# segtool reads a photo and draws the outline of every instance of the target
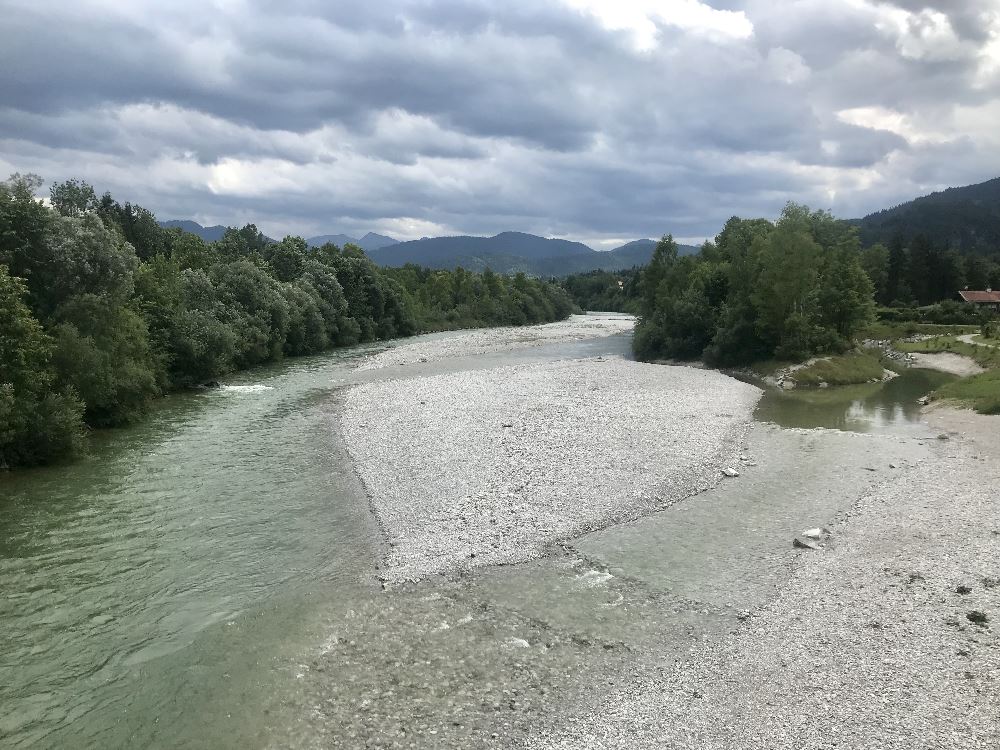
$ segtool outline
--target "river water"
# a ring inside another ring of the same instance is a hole
[[[336,430],[338,391],[354,379],[399,375],[355,371],[357,360],[372,349],[360,348],[292,361],[231,379],[221,389],[167,397],[141,426],[95,435],[90,457],[71,465],[0,475],[0,746],[5,748],[128,747],[294,747],[415,746],[469,747],[522,737],[564,706],[578,708],[596,700],[592,679],[582,687],[578,673],[608,676],[671,645],[679,650],[708,630],[730,627],[739,610],[763,598],[793,559],[787,529],[834,516],[890,462],[916,461],[929,450],[913,400],[937,383],[916,371],[870,390],[767,396],[746,447],[754,457],[740,485],[727,484],[662,513],[586,537],[545,560],[382,592],[375,579],[381,540]],[[438,371],[628,351],[628,337],[550,345],[433,366]],[[785,429],[818,426],[892,434],[893,440],[856,444],[872,436]],[[859,468],[844,479],[843,464]]]

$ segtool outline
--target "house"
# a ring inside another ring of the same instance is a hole
[[[989,288],[984,291],[972,291],[967,289],[959,292],[962,300],[979,308],[991,310],[995,312],[1000,311],[1000,291],[994,291]]]

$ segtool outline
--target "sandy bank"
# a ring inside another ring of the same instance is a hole
[[[960,427],[962,435],[934,441],[932,458],[905,469],[865,494],[845,520],[833,527],[833,544],[823,551],[803,553],[779,596],[751,614],[736,631],[703,641],[680,662],[666,661],[621,678],[592,714],[576,717],[553,734],[527,743],[534,748],[956,748],[994,748],[1000,725],[1000,498],[993,490],[999,483],[997,418],[939,408],[928,415],[935,432]]]
[[[720,481],[725,460],[732,455],[761,390],[711,371],[650,365],[614,358],[556,362],[361,384],[346,393],[341,430],[390,545],[383,575],[392,582],[460,568],[523,561],[541,555],[548,544],[612,522],[641,515]]]
[[[945,352],[935,353],[916,353],[911,353],[911,366],[921,368],[932,369],[962,377],[970,376],[984,372],[983,368],[970,358],[957,354]]]
[[[556,323],[532,326],[479,329],[463,332],[438,339],[426,339],[407,342],[365,359],[358,369],[367,370],[399,366],[456,357],[464,357],[498,353],[515,349],[596,338],[632,332],[636,320],[631,316],[613,313],[598,314],[574,315],[565,320]]]

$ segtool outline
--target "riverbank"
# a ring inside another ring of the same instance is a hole
[[[930,426],[942,434],[930,456],[900,470],[859,498],[850,511],[830,525],[831,541],[821,550],[804,552],[773,599],[745,616],[737,628],[702,641],[678,662],[651,662],[634,676],[621,678],[590,714],[576,716],[545,737],[526,743],[532,748],[826,748],[830,747],[929,748],[991,748],[996,744],[1000,679],[1000,642],[996,631],[1000,612],[1000,526],[997,521],[1000,502],[991,490],[1000,479],[995,418],[941,408],[929,412]]]
[[[359,364],[359,370],[379,370],[385,368],[410,366],[456,358],[489,356],[520,349],[541,347],[547,345],[596,339],[631,332],[635,322],[634,317],[624,314],[608,313],[573,314],[565,320],[555,323],[514,327],[485,328],[459,332],[443,337],[423,337],[415,341],[407,341],[369,357]]]
[[[775,390],[785,402],[733,443],[735,476],[659,508],[632,504],[635,498],[662,499],[667,495],[634,493],[650,473],[670,488],[676,470],[713,452],[689,446],[738,421],[729,380],[715,372],[631,363],[618,356],[566,357],[560,347],[527,347],[498,356],[462,357],[358,371],[355,385],[338,396],[337,417],[390,546],[379,574],[391,584],[378,596],[330,615],[323,644],[300,661],[298,723],[275,735],[270,747],[685,747],[790,747],[797,723],[851,721],[875,702],[864,690],[899,687],[879,671],[882,647],[919,701],[922,676],[935,680],[921,650],[941,633],[889,648],[867,637],[896,638],[916,616],[880,591],[917,573],[930,582],[936,575],[929,527],[906,528],[911,502],[947,500],[959,439],[937,439],[937,428],[921,422],[917,400],[935,380],[920,370],[864,387],[840,406],[843,416],[816,423],[808,400]],[[943,713],[950,704],[937,689],[927,689],[932,738],[944,732]],[[791,540],[811,528],[829,529],[814,551],[795,548]],[[609,416],[623,408],[622,420],[646,426],[624,442]],[[696,376],[723,382],[674,396],[665,383],[695,383]],[[945,511],[935,520],[958,529],[945,539],[954,547],[970,530]],[[616,510],[624,496],[630,520],[601,516],[604,501]],[[804,729],[798,747],[826,747],[823,738]],[[935,578],[920,601],[948,599]],[[577,482],[598,485],[608,470],[612,480],[592,497]],[[919,737],[903,723],[901,746],[919,745]],[[888,707],[868,718],[890,726],[896,717]],[[841,389],[830,388],[801,394],[833,400]],[[674,397],[686,407],[648,414]],[[970,473],[962,488],[995,478]],[[851,703],[844,708],[825,708],[824,696]],[[627,381],[653,379],[637,396]],[[918,650],[911,667],[901,663],[910,647]],[[676,440],[665,460],[658,444]],[[933,503],[921,516],[934,523]],[[598,530],[586,533],[591,512]],[[928,569],[913,566],[926,553]],[[629,469],[616,477],[616,462]]]
[[[551,545],[605,525],[641,516],[717,484],[723,477],[722,470],[737,463],[737,447],[761,390],[711,371],[643,364],[618,357],[600,357],[372,382],[354,386],[344,396],[341,430],[390,547],[381,575],[391,583],[488,565],[522,562],[542,555]],[[449,355],[518,345],[500,332],[484,331],[435,342],[401,346],[374,358],[378,366]],[[573,321],[541,327],[539,341],[547,342],[584,335],[613,334],[629,319],[613,318],[602,323]]]

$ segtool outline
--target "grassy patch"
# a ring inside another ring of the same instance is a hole
[[[899,322],[879,321],[872,324],[859,334],[859,338],[866,338],[880,340],[895,339],[918,335],[951,336],[979,332],[979,326],[973,325],[943,325],[905,321]]]
[[[973,343],[980,344],[985,346],[1000,347],[1000,339],[996,338],[988,338],[984,337],[980,334],[978,334],[973,337]]]
[[[848,385],[866,383],[872,380],[882,380],[884,368],[880,356],[865,352],[851,352],[846,354],[819,361],[807,367],[795,371],[791,376],[799,386],[815,386],[822,382],[832,385]]]
[[[950,352],[971,358],[984,368],[989,369],[1000,367],[1000,349],[987,346],[980,346],[962,341],[950,336],[942,336],[917,342],[895,342],[894,347],[901,351],[913,353],[933,353]]]
[[[1000,414],[1000,369],[994,369],[983,373],[951,382],[936,391],[935,396],[942,399],[954,400],[974,408],[979,412],[985,414]]]

